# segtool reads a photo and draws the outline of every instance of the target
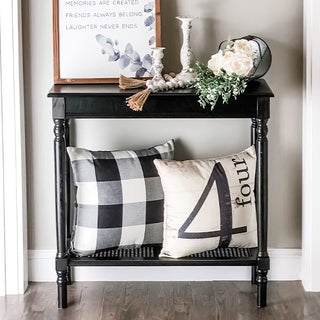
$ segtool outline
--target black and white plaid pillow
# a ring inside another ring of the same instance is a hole
[[[163,206],[164,196],[159,176],[153,163],[153,159],[173,159],[174,149],[174,144],[172,140],[164,144],[147,149],[135,151],[91,151],[84,149],[72,147],[67,148],[71,163],[75,185],[77,189],[76,199],[77,205],[72,241],[72,250],[76,253],[82,255],[90,254],[103,249],[114,247],[137,246],[145,244],[158,244],[163,242]]]

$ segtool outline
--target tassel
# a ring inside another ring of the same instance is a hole
[[[145,80],[130,78],[128,78],[122,75],[120,75],[119,83],[119,87],[122,89],[129,89],[142,88],[146,86],[146,82]]]
[[[126,99],[127,106],[131,107],[129,108],[135,111],[142,111],[144,105],[152,90],[148,88],[144,90],[143,90]]]

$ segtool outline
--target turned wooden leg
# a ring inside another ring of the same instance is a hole
[[[71,227],[70,197],[70,164],[69,157],[65,148],[65,179],[66,197],[65,201],[66,205],[67,228],[67,237],[69,241],[71,237]],[[67,148],[70,144],[70,136],[69,119],[64,120],[64,126],[65,134],[64,132],[65,140],[65,145]]]
[[[257,120],[254,118],[252,118],[251,129],[251,145],[252,145],[256,146],[256,142],[257,138],[256,138]],[[257,276],[257,266],[252,266],[251,275],[251,283],[253,284],[257,284],[256,278]]]
[[[66,215],[65,192],[65,151],[64,128],[64,119],[54,119],[54,130],[55,138],[54,142],[55,160],[55,189],[56,211],[56,226],[57,244],[56,267],[57,276],[58,298],[58,308],[67,308],[67,273],[68,263],[67,248]]]
[[[65,148],[65,186],[66,190],[65,194],[66,198],[65,200],[66,206],[67,231],[67,240],[68,246],[69,246],[71,239],[72,224],[71,223],[71,211],[70,202],[71,204],[70,195],[70,162],[68,154]],[[65,145],[66,149],[70,144],[70,124],[69,126],[70,120],[65,118],[64,123],[64,127]],[[68,264],[67,271],[67,284],[70,285],[72,284],[71,268]]]
[[[257,271],[257,305],[259,308],[266,307],[267,303],[267,281],[268,283],[267,276],[267,270],[263,270],[259,269]]]
[[[67,271],[61,271],[57,270],[57,280],[58,298],[58,308],[67,308]],[[59,264],[59,263],[57,260],[57,264]]]
[[[257,276],[256,275],[257,287],[257,307],[265,307],[267,303],[267,273],[269,269],[269,258],[267,250],[268,217],[268,144],[267,135],[268,131],[267,124],[268,119],[257,119],[256,140],[257,161],[256,182],[256,205],[257,215],[258,237]]]

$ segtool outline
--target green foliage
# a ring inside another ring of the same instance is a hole
[[[212,110],[213,110],[220,96],[223,102],[227,104],[232,95],[236,99],[238,95],[242,94],[245,90],[247,86],[248,78],[242,77],[235,74],[229,75],[224,71],[219,75],[215,75],[205,64],[197,62],[193,70],[195,74],[195,78],[190,85],[193,89],[194,87],[199,97],[199,103],[204,109],[206,105],[210,105]]]

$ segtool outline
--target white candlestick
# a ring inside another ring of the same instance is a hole
[[[183,42],[182,47],[180,53],[180,58],[182,66],[182,68],[181,72],[177,75],[177,79],[186,83],[192,80],[193,76],[194,75],[190,72],[191,64],[193,58],[193,54],[191,48],[190,41],[192,25],[191,22],[195,19],[188,17],[175,17],[182,22],[181,26],[183,34]]]
[[[155,82],[158,82],[162,80],[164,80],[162,76],[162,72],[163,68],[162,59],[164,57],[164,53],[162,52],[166,49],[163,47],[152,48],[153,65],[154,75],[154,76],[152,80]]]

